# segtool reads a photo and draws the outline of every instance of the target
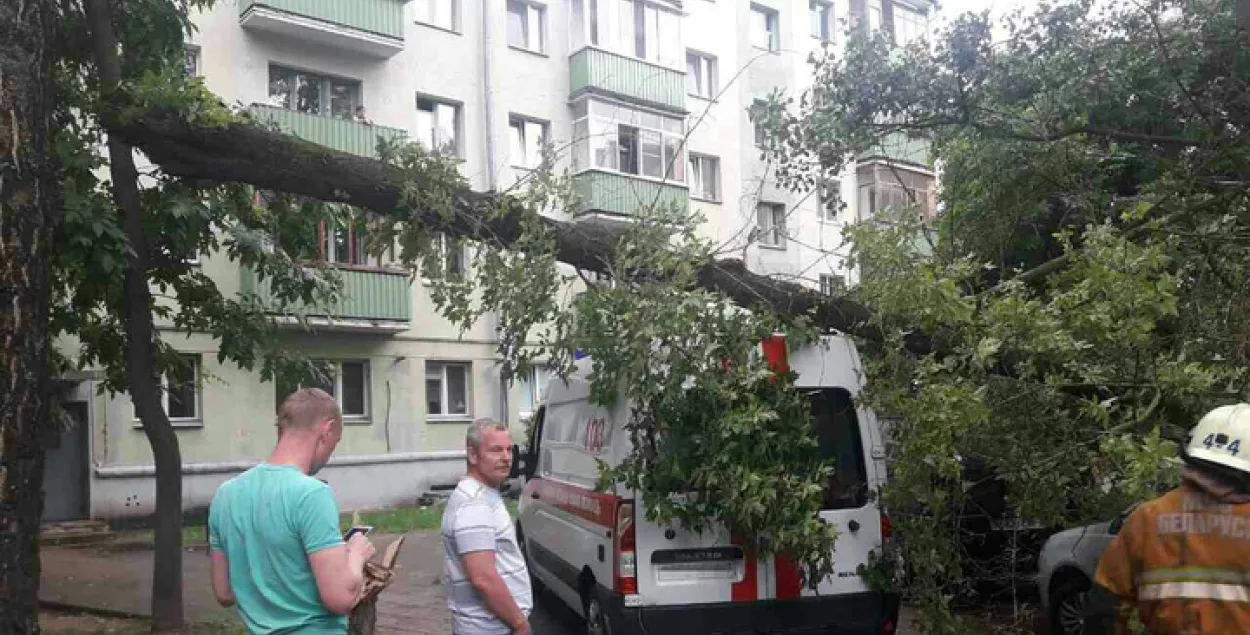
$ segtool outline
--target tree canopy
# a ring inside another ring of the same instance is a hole
[[[924,510],[898,518],[930,632],[957,632],[943,607],[967,576],[956,564],[962,474],[970,460],[982,461],[1006,482],[1013,507],[1026,519],[1059,524],[1104,519],[1174,481],[1178,445],[1206,408],[1247,398],[1247,225],[1250,221],[1250,90],[1246,24],[1238,25],[1232,0],[1120,2],[1071,1],[1043,5],[1007,19],[1005,40],[994,42],[986,15],[964,15],[928,42],[896,50],[884,38],[856,37],[845,53],[818,59],[815,88],[800,96],[776,95],[755,115],[772,127],[770,153],[780,162],[779,177],[798,188],[838,172],[852,159],[891,139],[917,136],[930,142],[941,173],[941,212],[929,219],[902,209],[853,230],[854,261],[864,278],[852,295],[870,310],[887,343],[872,348],[871,403],[894,418],[890,503],[898,510]],[[933,352],[917,355],[903,345],[903,336],[918,329],[931,337]]]

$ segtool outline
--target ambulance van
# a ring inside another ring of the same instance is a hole
[[[819,343],[790,352],[781,337],[767,339],[760,347],[775,368],[787,366],[797,373],[797,386],[810,399],[812,428],[823,452],[834,460],[836,470],[826,487],[820,518],[838,528],[833,573],[812,589],[800,584],[797,565],[783,556],[761,557],[725,529],[693,533],[674,525],[647,522],[641,497],[619,485],[609,492],[596,492],[600,461],[613,465],[629,454],[630,441],[624,428],[631,411],[623,399],[611,410],[590,403],[589,359],[565,382],[553,378],[536,416],[527,448],[518,452],[516,472],[526,480],[518,505],[517,534],[534,582],[584,617],[587,632],[594,635],[691,635],[702,633],[820,633],[892,635],[897,627],[898,596],[872,592],[856,570],[890,537],[890,521],[877,504],[877,493],[885,478],[884,449],[873,413],[855,404],[863,383],[860,359],[852,342],[843,336],[824,336]]]

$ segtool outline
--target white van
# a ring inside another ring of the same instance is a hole
[[[519,455],[517,471],[527,480],[518,507],[517,532],[533,579],[585,618],[588,632],[595,635],[729,633],[833,633],[891,635],[897,626],[898,597],[872,593],[856,571],[890,534],[889,522],[876,503],[876,492],[885,480],[884,449],[871,412],[853,405],[862,377],[858,353],[848,338],[827,335],[819,345],[787,353],[784,340],[775,337],[762,347],[773,364],[787,364],[798,374],[797,386],[810,394],[814,428],[823,449],[835,458],[836,473],[827,487],[822,518],[840,531],[835,550],[835,573],[813,590],[800,585],[797,567],[785,558],[759,557],[724,530],[697,534],[645,520],[643,501],[621,486],[608,493],[595,492],[599,460],[614,465],[629,453],[629,439],[622,427],[630,414],[626,403],[609,410],[590,404],[587,359],[567,382],[551,381],[536,419],[527,453]]]

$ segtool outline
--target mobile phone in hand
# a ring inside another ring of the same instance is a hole
[[[368,536],[373,531],[374,526],[360,525],[351,527],[344,535],[344,542],[350,541],[355,534],[362,534]]]

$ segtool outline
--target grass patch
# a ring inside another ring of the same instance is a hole
[[[428,532],[440,530],[445,504],[439,503],[432,506],[397,508],[359,513],[361,524],[374,526],[375,533],[405,533],[413,531]],[[341,529],[345,532],[352,524],[352,514],[344,514],[341,519]],[[515,519],[517,502],[507,498],[506,505],[511,516]]]
[[[440,530],[445,504],[440,503],[423,507],[406,507],[372,511],[359,512],[362,525],[373,525],[375,533],[400,534],[414,531],[421,532],[431,532]],[[188,525],[183,527],[183,547],[207,546],[206,528],[202,525]],[[154,533],[151,529],[124,533],[126,542],[153,544],[155,539]],[[352,526],[352,513],[347,513],[340,516],[340,529],[344,532]],[[515,519],[517,501],[507,498],[505,502],[511,516]]]
[[[42,609],[39,618],[41,631],[47,635],[149,635],[152,629],[150,620],[107,617],[73,611]],[[223,621],[212,623],[190,625],[174,632],[178,635],[245,635],[246,631],[243,625],[236,621]]]

